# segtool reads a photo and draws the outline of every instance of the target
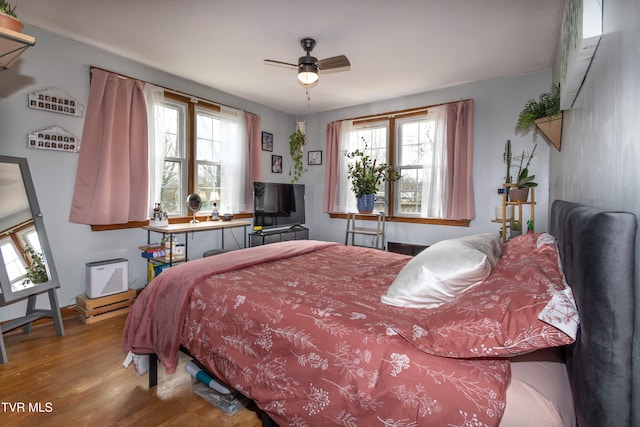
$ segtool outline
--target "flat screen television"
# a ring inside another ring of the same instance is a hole
[[[258,182],[254,182],[254,226],[260,226],[264,229],[285,228],[299,226],[305,223],[305,186],[301,184]]]

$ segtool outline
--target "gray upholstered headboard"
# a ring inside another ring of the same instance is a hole
[[[548,231],[558,239],[559,250],[567,280],[573,290],[581,320],[580,330],[576,342],[570,347],[567,357],[567,368],[573,392],[577,419],[579,427],[632,426],[632,383],[640,380],[634,377],[632,369],[632,351],[635,313],[634,290],[635,250],[637,222],[635,215],[625,212],[615,212],[558,200],[552,204]]]

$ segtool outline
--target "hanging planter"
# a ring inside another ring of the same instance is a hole
[[[291,184],[295,184],[306,170],[303,163],[304,150],[304,146],[306,143],[306,137],[304,131],[305,122],[296,122],[296,131],[290,135],[290,155],[293,162],[293,175],[291,180]]]

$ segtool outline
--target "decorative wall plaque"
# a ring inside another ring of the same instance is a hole
[[[28,104],[29,108],[60,113],[73,116],[82,117],[84,108],[76,99],[70,96],[64,91],[58,88],[48,88],[43,90],[38,91],[28,94]]]
[[[53,126],[48,128],[30,133],[28,137],[28,148],[37,149],[42,149],[72,152],[78,152],[80,149],[80,138],[57,126]]]

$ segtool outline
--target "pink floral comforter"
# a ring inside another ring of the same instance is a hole
[[[216,274],[203,273],[205,263],[221,262],[245,253],[253,257],[260,247],[204,260],[196,279],[188,278],[180,297],[170,296],[178,307],[185,303],[184,316],[181,308],[172,310],[182,316],[180,342],[214,374],[252,399],[280,425],[413,426],[497,426],[504,410],[506,390],[510,377],[508,361],[496,359],[452,359],[423,353],[395,332],[390,325],[414,323],[424,311],[416,309],[405,309],[381,304],[380,298],[410,257],[391,253],[333,244],[308,244],[307,249],[292,257],[268,257],[243,268],[223,268]],[[125,333],[125,341],[131,349],[153,347],[153,328],[133,333],[135,319],[143,319],[141,307],[134,307],[130,334]],[[301,242],[289,242],[264,246],[272,250],[289,252]],[[176,332],[158,324],[170,336]],[[135,334],[143,338],[136,346]],[[169,304],[163,304],[161,310],[169,310]],[[170,362],[168,369],[176,369]]]

